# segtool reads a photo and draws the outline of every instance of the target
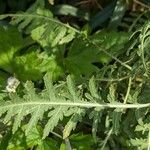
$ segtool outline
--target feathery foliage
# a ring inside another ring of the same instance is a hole
[[[59,16],[55,14],[53,7],[53,2],[49,1],[37,0],[24,12],[12,13],[0,15],[0,85],[1,90],[0,97],[0,135],[0,149],[26,149],[33,148],[38,150],[55,149],[87,149],[91,150],[91,147],[95,149],[144,149],[150,149],[150,115],[149,111],[150,105],[149,99],[150,83],[150,55],[149,50],[150,46],[150,29],[149,12],[145,11],[139,14],[136,12],[126,12],[127,2],[118,0],[109,6],[107,17],[99,18],[104,24],[100,24],[96,20],[96,29],[90,28],[88,24],[78,15],[79,11],[75,13],[76,18],[65,16],[67,14],[59,12]],[[13,90],[7,91],[8,84],[12,89],[15,85],[10,74],[13,78],[18,78],[20,85]],[[107,12],[105,8],[101,12]],[[97,12],[96,17],[101,15]],[[59,9],[63,7],[58,5]],[[84,21],[85,25],[82,27]],[[63,20],[62,23],[59,19]]]
[[[145,104],[123,104],[114,102],[108,103],[103,103],[97,102],[94,97],[92,101],[83,98],[83,95],[78,95],[79,91],[76,91],[73,84],[72,79],[68,75],[67,82],[67,90],[65,95],[60,93],[59,92],[59,88],[63,88],[61,87],[57,87],[52,85],[51,77],[47,75],[44,78],[45,85],[45,89],[40,93],[36,93],[33,83],[28,81],[25,85],[25,89],[23,97],[16,94],[10,94],[10,100],[4,101],[6,102],[1,103],[0,110],[0,115],[5,114],[4,121],[4,123],[8,123],[12,118],[12,116],[14,121],[13,124],[13,134],[17,130],[25,116],[29,115],[30,113],[31,117],[26,127],[26,134],[28,134],[37,123],[37,122],[43,118],[44,113],[46,113],[48,118],[49,118],[44,128],[43,133],[43,138],[45,138],[54,128],[58,123],[58,122],[62,120],[64,116],[72,116],[68,123],[67,123],[65,128],[64,131],[64,138],[66,138],[69,134],[72,129],[74,129],[78,121],[82,121],[81,120],[84,115],[86,111],[86,108],[121,108],[138,108],[149,107],[150,105],[149,103]],[[90,93],[95,95],[95,91],[93,79],[91,79],[90,82]],[[101,111],[101,109],[96,109],[95,112]]]

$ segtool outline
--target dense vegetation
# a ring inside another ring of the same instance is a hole
[[[128,149],[135,150],[150,150],[150,4],[149,0],[108,0],[106,1],[100,0],[21,0],[1,0],[0,3],[0,117],[0,150],[75,150],[124,150]]]

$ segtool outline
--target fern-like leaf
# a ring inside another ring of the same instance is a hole
[[[50,118],[45,127],[43,133],[43,137],[44,139],[47,135],[48,137],[49,132],[51,132],[54,128],[58,124],[59,120],[62,120],[64,116],[67,111],[68,107],[64,106],[58,106],[56,107],[55,108],[55,109],[49,112],[48,117],[50,117]]]
[[[13,134],[21,124],[22,120],[27,116],[30,117],[29,121],[26,127],[26,134],[28,134],[32,129],[38,122],[38,121],[43,119],[43,115],[48,118],[46,124],[44,128],[43,137],[44,138],[53,130],[55,126],[57,126],[59,121],[63,120],[63,116],[67,116],[67,117],[71,116],[70,119],[66,125],[62,135],[65,139],[76,126],[79,121],[82,121],[82,119],[86,113],[86,108],[94,108],[99,113],[95,115],[95,120],[96,124],[93,125],[96,131],[97,122],[97,117],[102,108],[117,108],[120,110],[123,108],[138,108],[149,107],[150,105],[149,103],[145,104],[125,104],[113,102],[107,103],[98,103],[97,99],[91,96],[92,100],[86,98],[81,91],[77,90],[71,78],[72,77],[67,77],[67,84],[63,84],[63,86],[57,86],[52,84],[51,78],[48,74],[44,78],[45,88],[42,92],[37,93],[33,83],[28,81],[25,85],[24,94],[23,96],[20,96],[15,93],[9,95],[9,100],[3,101],[0,102],[0,114],[4,119],[4,124],[14,120],[13,125]],[[68,92],[66,95],[61,91],[66,91],[66,87]],[[92,91],[87,92],[89,96],[91,92],[92,94]],[[77,93],[82,93],[80,95]]]
[[[82,121],[82,117],[84,116],[86,112],[85,109],[77,108],[75,112],[70,119],[66,125],[63,131],[63,137],[64,139],[68,137],[70,135],[71,131],[75,129],[76,126],[79,121],[81,122]]]
[[[49,10],[38,7],[38,5],[35,6],[37,7],[34,7],[33,11],[28,11],[20,13],[14,14],[10,14],[0,15],[0,19],[3,19],[7,17],[14,17],[14,18],[11,23],[14,25],[17,25],[20,30],[22,30],[26,31],[26,34],[31,34],[31,37],[43,47],[54,47],[57,45],[62,45],[62,44],[70,42],[75,36],[76,33],[80,33],[79,31],[72,27],[67,24],[62,23],[56,19],[54,19],[53,15]]]
[[[89,87],[91,94],[91,96],[95,98],[100,99],[100,97],[98,93],[97,88],[95,84],[95,80],[93,76],[89,81]]]

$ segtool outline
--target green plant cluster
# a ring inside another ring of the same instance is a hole
[[[25,150],[29,149],[42,150],[56,149],[65,150],[86,150],[99,149],[103,150],[118,149],[129,149],[150,150],[150,47],[150,14],[148,10],[141,13],[130,13],[128,17],[125,16],[126,8],[124,1],[118,1],[94,16],[95,20],[85,16],[87,13],[80,11],[78,18],[86,19],[88,22],[83,26],[66,23],[60,21],[55,9],[48,8],[44,0],[37,0],[24,12],[1,14],[0,17],[0,112],[0,150]],[[107,13],[114,4],[114,9],[109,20],[106,16],[100,20],[96,17]],[[16,88],[10,76],[19,81]],[[72,7],[62,5],[56,8],[68,8],[66,14]],[[13,84],[10,88],[14,88],[14,90],[7,90],[8,84]],[[102,23],[108,23],[107,27]],[[71,14],[75,17],[78,14]],[[49,2],[53,5],[53,0]],[[77,10],[77,7],[71,10]],[[61,14],[64,15],[65,11]]]

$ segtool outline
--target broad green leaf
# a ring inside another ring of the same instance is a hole
[[[103,30],[89,37],[90,40],[88,40],[81,38],[76,39],[73,43],[69,50],[69,52],[67,58],[65,59],[65,63],[66,67],[70,72],[71,73],[78,75],[82,75],[81,74],[85,75],[89,75],[93,73],[93,72],[97,72],[99,69],[98,67],[93,64],[96,63],[108,63],[112,60],[114,55],[116,57],[121,54],[124,53],[124,46],[127,42],[129,37],[129,34],[128,33],[112,31]],[[105,51],[111,55],[112,55],[112,57],[109,56],[102,51]]]
[[[43,55],[42,53],[40,57],[43,59],[43,60],[41,64],[39,64],[40,70],[42,72],[47,72],[50,76],[51,74],[52,79],[55,80],[60,76],[65,73],[64,72],[64,71],[62,67],[58,62],[56,56],[53,55],[53,54],[49,56],[46,54]]]
[[[42,75],[40,69],[39,65],[42,63],[42,59],[38,58],[38,53],[33,51],[28,53],[27,53],[21,56],[16,56],[13,63],[13,67],[17,76],[22,80],[35,80],[40,79]]]
[[[56,80],[62,73],[63,75],[63,70],[61,66],[59,65],[58,64],[55,56],[53,55],[48,56],[47,54],[39,53],[37,47],[30,47],[25,54],[24,54],[20,56],[16,56],[13,61],[13,68],[15,73],[18,77],[20,79],[24,81],[28,80],[32,80],[37,81],[35,80],[41,79],[43,73],[49,73],[52,77],[53,80]]]
[[[7,71],[12,73],[13,71],[12,64],[15,53],[19,51],[23,44],[23,40],[21,35],[16,28],[7,26],[9,27],[0,26],[0,68],[2,68]]]
[[[102,50],[106,51],[111,55],[115,56],[116,57],[125,52],[125,44],[128,42],[130,34],[125,32],[119,32],[111,30],[103,30],[98,32],[92,36],[91,37],[92,42],[99,46],[98,50],[100,54],[98,56],[98,60],[103,63],[109,63],[112,59],[112,58],[103,52],[102,51]]]
[[[68,56],[65,60],[65,63],[66,67],[70,72],[71,73],[78,75],[83,74],[91,74],[93,72],[98,71],[98,68],[91,63],[94,63],[96,61],[97,57],[98,50],[96,49],[95,48],[93,45],[87,44],[87,41],[86,41],[81,38],[79,38],[74,41],[69,51]]]
[[[39,143],[36,149],[37,150],[55,150],[59,149],[58,144],[56,141],[51,138],[46,138],[48,139],[43,140],[40,142]]]
[[[58,149],[58,145],[57,141],[54,140],[50,138],[46,138],[45,140],[42,140],[42,128],[40,126],[34,127],[33,126],[32,131],[29,132],[28,135],[25,135],[25,131],[24,131],[26,128],[26,126],[21,127],[15,134],[14,134],[10,136],[10,132],[9,134],[10,138],[6,137],[8,138],[8,147],[7,146],[7,144],[5,144],[6,146],[4,147],[7,147],[7,150],[25,150],[31,148],[36,147],[36,150],[49,150],[49,149],[53,150]],[[2,145],[4,142],[0,145],[2,149]],[[5,140],[7,139],[5,138],[4,138]]]
[[[24,130],[25,126],[23,128],[19,130],[14,134],[9,142],[9,144],[7,150],[24,150],[30,148],[31,148],[36,145],[41,141],[41,135],[40,130],[37,130],[39,129],[35,127],[31,129],[33,130],[27,135],[29,136],[25,136]]]
[[[91,135],[87,134],[77,133],[79,134],[74,134],[69,137],[69,139],[71,146],[73,150],[91,150],[92,148],[92,146],[94,143],[93,137]],[[61,150],[65,150],[66,148],[66,146],[63,142],[61,145]]]

